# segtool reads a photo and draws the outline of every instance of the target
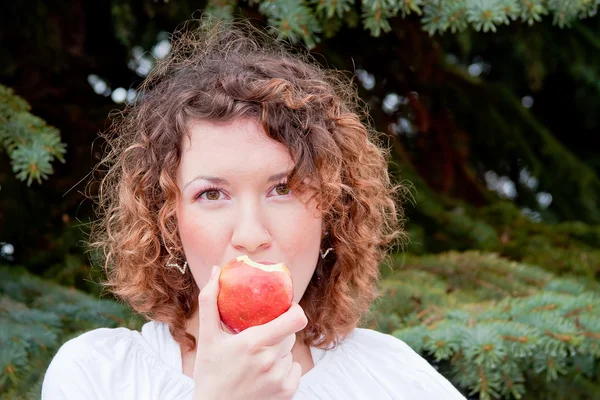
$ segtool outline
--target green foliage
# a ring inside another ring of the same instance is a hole
[[[388,167],[395,180],[405,182],[408,186],[411,202],[404,205],[411,217],[407,226],[412,233],[407,251],[414,254],[422,254],[426,252],[437,252],[449,249],[464,250],[468,249],[497,250],[500,244],[497,230],[484,220],[476,218],[475,208],[467,204],[436,193],[429,186],[410,165],[393,163]]]
[[[286,36],[296,43],[301,39],[310,47],[314,47],[317,34],[322,31],[320,25],[313,12],[303,0],[278,0],[276,1],[261,1],[259,7],[259,11],[267,17],[267,22],[270,28],[276,30],[280,37]]]
[[[530,264],[543,266],[545,270],[561,275],[571,274],[593,280],[600,280],[600,225],[592,225],[581,222],[567,222],[552,224],[534,221],[523,213],[515,204],[509,201],[496,201],[487,206],[476,208],[466,203],[445,198],[434,193],[426,187],[422,180],[410,173],[407,167],[402,175],[414,183],[414,205],[407,205],[411,218],[406,226],[410,236],[410,242],[405,250],[410,254],[419,255],[457,250],[474,250],[495,252],[509,259]]]
[[[478,396],[481,400],[495,398],[527,398],[546,399],[581,398],[600,389],[600,298],[597,294],[600,285],[587,279],[560,278],[539,267],[503,259],[494,254],[471,251],[463,253],[451,252],[433,256],[399,258],[393,272],[382,283],[382,299],[373,308],[373,312],[365,325],[397,336],[436,365],[460,388]]]
[[[465,202],[436,193],[428,185],[410,166],[391,162],[389,169],[395,181],[407,181],[411,201],[404,205],[409,217],[406,227],[409,233],[410,241],[404,250],[413,255],[419,255],[457,250],[461,251],[472,250],[494,252],[512,260],[529,264],[543,266],[544,269],[560,275],[571,274],[593,280],[600,280],[600,225],[589,224],[579,221],[564,222],[551,224],[533,220],[522,212],[516,204],[507,200],[491,199],[489,206],[475,207]]]
[[[334,1],[328,0],[321,1],[275,0],[263,1],[249,0],[249,5],[259,3],[259,12],[268,18],[268,23],[280,33],[295,41],[302,39],[308,47],[313,47],[319,40],[319,33],[328,30],[324,28],[333,17],[343,21],[349,14],[354,14],[356,9],[360,9],[363,28],[369,31],[371,35],[377,37],[392,30],[390,19],[398,16],[405,17],[416,15],[420,17],[423,28],[432,35],[449,31],[455,33],[470,27],[478,31],[496,31],[499,26],[508,24],[512,21],[520,21],[530,25],[541,20],[544,16],[551,15],[553,23],[561,27],[570,26],[574,20],[594,15],[597,11],[600,1],[596,0],[418,0],[363,0],[359,1],[345,0]],[[236,0],[222,1],[211,0],[206,10],[221,18],[232,19],[236,6]]]
[[[447,70],[452,76],[459,75],[461,84],[449,79],[447,85],[450,95],[457,99],[453,106],[455,114],[466,121],[469,131],[486,132],[485,137],[475,137],[473,147],[488,149],[481,161],[491,165],[500,165],[507,160],[518,159],[522,167],[527,169],[533,177],[538,177],[539,182],[534,191],[541,187],[546,191],[552,193],[554,205],[565,219],[577,219],[596,224],[600,223],[600,179],[593,167],[577,157],[555,137],[552,131],[541,123],[532,112],[523,106],[517,96],[503,84],[491,84],[482,79],[469,76],[466,71],[451,65],[445,65]],[[472,96],[464,96],[465,89],[472,92]],[[549,166],[552,166],[552,173],[547,173]],[[520,193],[526,192],[527,188],[521,188]],[[473,110],[483,110],[475,114]]]
[[[68,220],[60,230],[43,238],[52,244],[52,248],[32,255],[29,261],[31,265],[42,266],[44,271],[38,275],[61,285],[77,289],[96,296],[101,295],[101,287],[98,283],[106,278],[104,270],[94,260],[97,252],[91,251],[86,247],[90,232],[89,225],[78,221]]]
[[[583,278],[597,281],[600,277],[600,225],[590,225],[580,222],[565,222],[557,224],[548,224],[536,222],[525,216],[512,203],[502,202],[480,209],[474,214],[494,227],[501,239],[502,245],[497,249],[500,253],[509,259],[526,263],[543,266],[546,270],[562,275],[573,274]]]
[[[92,329],[103,327],[126,327],[138,330],[143,322],[139,316],[135,316],[125,307],[109,299],[99,299],[74,289],[67,288],[31,275],[22,268],[17,267],[0,266],[0,348],[0,392],[4,399],[39,399],[44,372],[47,368],[51,359],[62,344],[72,338]]]
[[[60,141],[60,135],[57,129],[47,125],[43,120],[29,113],[30,107],[28,103],[20,97],[15,95],[10,88],[0,85],[0,149],[7,152],[11,160],[13,171],[21,181],[27,181],[28,187],[34,179],[40,184],[42,179],[46,179],[54,171],[51,164],[55,158],[64,163],[63,155],[66,151],[66,145]]]

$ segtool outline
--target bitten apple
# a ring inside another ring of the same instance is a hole
[[[293,298],[293,285],[290,272],[284,263],[261,263],[253,261],[248,256],[243,255],[229,261],[222,267],[219,279],[219,292],[217,300],[217,304],[221,320],[231,331],[238,333],[250,327],[264,324],[278,317],[290,308]]]

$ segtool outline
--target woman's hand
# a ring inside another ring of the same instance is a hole
[[[199,328],[193,377],[195,382],[194,400],[229,399],[233,400],[250,399],[288,400],[293,397],[299,385],[302,373],[301,366],[292,360],[291,351],[296,339],[296,332],[301,331],[307,324],[307,319],[301,307],[294,302],[288,311],[269,323],[249,328],[235,335],[225,332],[222,328],[217,305],[219,267],[214,266],[210,280],[199,294]]]

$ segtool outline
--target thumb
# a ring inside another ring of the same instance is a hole
[[[215,265],[211,271],[211,275],[209,280],[201,291],[198,298],[198,305],[199,325],[198,340],[202,342],[210,342],[216,336],[221,333],[220,317],[217,305],[217,298],[219,290],[219,282],[220,268]]]

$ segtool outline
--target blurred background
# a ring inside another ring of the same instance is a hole
[[[220,18],[243,17],[310,51],[322,65],[342,70],[352,77],[377,129],[383,133],[392,153],[389,172],[408,189],[404,206],[409,243],[391,253],[391,263],[382,265],[381,295],[362,325],[398,336],[426,358],[471,399],[600,399],[600,84],[600,0],[239,0],[183,1],[170,0],[70,1],[23,0],[4,3],[0,11],[0,399],[38,398],[45,367],[63,342],[91,328],[125,326],[136,330],[143,321],[98,286],[103,275],[85,246],[93,211],[93,185],[87,188],[92,168],[100,159],[104,144],[97,134],[110,126],[110,114],[140,98],[136,89],[158,60],[170,52],[170,34],[185,21],[209,13]]]

